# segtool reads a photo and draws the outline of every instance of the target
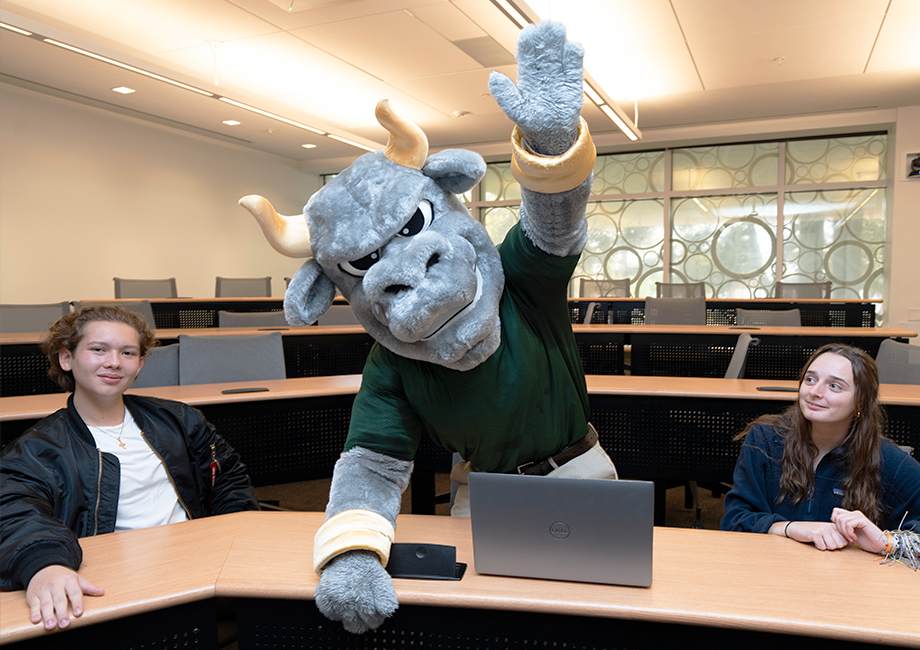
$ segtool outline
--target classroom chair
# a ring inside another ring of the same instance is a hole
[[[103,305],[116,306],[128,311],[136,313],[142,317],[152,329],[156,327],[153,311],[149,300],[121,300],[119,301],[78,301],[73,303],[74,311],[78,310],[84,307]]]
[[[580,297],[631,297],[630,288],[631,279],[613,279],[599,280],[587,278],[580,278]]]
[[[56,303],[34,304],[0,304],[0,331],[5,333],[16,332],[46,332],[52,324],[56,322],[70,311],[70,301]]]
[[[263,327],[288,327],[289,325],[285,319],[283,311],[253,312],[240,312],[218,311],[218,327],[248,327],[252,328]]]
[[[262,278],[227,278],[216,276],[216,284],[215,297],[271,297],[271,277],[269,276]]]
[[[738,379],[743,378],[745,370],[749,349],[759,344],[760,340],[745,332],[740,335],[736,342],[732,356],[724,377],[728,379]],[[695,512],[694,528],[700,528],[702,515],[699,494],[699,486],[696,480],[690,480],[685,487],[690,496],[689,500]],[[708,489],[712,490],[714,494],[725,492],[731,487],[727,485],[718,483],[703,485]]]
[[[156,279],[130,279],[114,277],[115,299],[143,299],[174,298],[178,297],[176,278]]]
[[[831,290],[831,282],[811,282],[793,283],[778,281],[775,282],[775,298],[802,299],[829,299]]]
[[[886,339],[881,342],[876,359],[880,383],[920,385],[920,346],[903,343],[890,339]]]
[[[245,335],[203,336],[179,334],[179,385],[187,385],[209,383],[255,381],[287,378],[281,332],[271,332],[266,334]]]
[[[656,282],[656,287],[657,297],[662,298],[688,298],[701,297],[705,298],[705,285],[703,282],[689,283],[676,283]]]
[[[645,324],[660,325],[706,325],[706,306],[705,297],[701,297],[673,298],[658,298],[646,297],[645,302]]]
[[[317,325],[321,326],[334,325],[360,325],[350,305],[341,305],[333,304],[317,321]]]
[[[801,326],[801,315],[799,309],[783,310],[752,310],[740,308],[736,308],[736,325],[741,326],[790,326],[797,327]]]
[[[179,344],[172,344],[164,346],[158,346],[151,349],[139,374],[130,388],[143,388],[165,386],[175,386],[179,384],[179,375],[178,356]]]

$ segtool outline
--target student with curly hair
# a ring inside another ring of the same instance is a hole
[[[83,557],[78,538],[116,531],[154,526],[212,515],[259,508],[242,461],[198,410],[179,402],[124,394],[143,367],[146,355],[157,342],[143,318],[115,307],[97,306],[70,313],[53,325],[42,346],[51,363],[49,374],[70,395],[66,407],[43,419],[4,449],[0,469],[0,589],[25,589],[33,623],[44,622],[45,629],[68,627],[71,617],[83,614],[83,595],[102,596],[103,590],[77,574]]]
[[[892,545],[892,536],[882,531],[920,529],[920,463],[884,436],[885,414],[878,400],[879,382],[875,362],[862,350],[840,344],[828,344],[814,352],[800,375],[798,401],[783,414],[760,417],[742,435],[744,442],[735,468],[733,487],[726,497],[721,529],[781,535],[828,551],[854,544],[869,552],[885,552]]]

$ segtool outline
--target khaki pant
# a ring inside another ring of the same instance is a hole
[[[586,452],[548,473],[545,477],[580,478],[607,479],[615,480],[619,477],[614,464],[598,442]],[[468,476],[472,469],[468,460],[454,465],[450,477],[451,481],[457,483],[458,487],[451,510],[451,516],[470,517]]]

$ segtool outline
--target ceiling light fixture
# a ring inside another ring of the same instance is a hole
[[[317,144],[307,143],[306,144],[302,144],[301,146],[306,149],[312,149],[317,147]]]
[[[375,151],[375,149],[333,134],[327,133],[326,136],[337,141],[371,152]]]
[[[135,89],[130,88],[123,86],[122,86],[111,89],[115,92],[126,95],[136,92]]]
[[[223,120],[222,123],[229,126],[236,126],[241,124],[241,122],[234,120]]]
[[[637,126],[615,102],[611,100],[596,81],[584,70],[584,92],[595,105],[633,142],[643,137]],[[493,5],[514,24],[520,29],[529,24],[534,24],[542,18],[521,0],[490,0]]]
[[[0,27],[26,36],[33,36],[32,32],[27,31],[11,25],[4,23],[0,22]]]
[[[213,98],[240,108],[322,136],[328,137],[353,147],[367,151],[376,151],[374,147],[367,146],[284,117],[190,85],[169,78],[68,44],[63,42],[27,31],[0,21],[0,27],[43,42],[138,74],[208,97]],[[127,94],[135,91],[125,87],[112,90]]]
[[[289,125],[321,135],[327,135],[325,132],[267,111],[248,105],[226,97],[218,97],[219,100],[245,110],[280,121]]]
[[[70,45],[50,38],[43,38],[44,42],[118,67],[188,90],[212,98],[214,94],[209,92],[139,68]]]

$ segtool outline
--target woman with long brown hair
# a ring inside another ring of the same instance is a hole
[[[753,422],[743,434],[744,441],[734,473],[734,485],[726,497],[721,529],[781,535],[828,551],[854,544],[870,552],[884,552],[892,546],[892,536],[883,531],[920,529],[920,464],[883,435],[886,415],[878,400],[878,373],[873,359],[862,350],[841,344],[828,344],[813,353],[799,377],[799,393],[795,404],[782,414],[764,416]]]

